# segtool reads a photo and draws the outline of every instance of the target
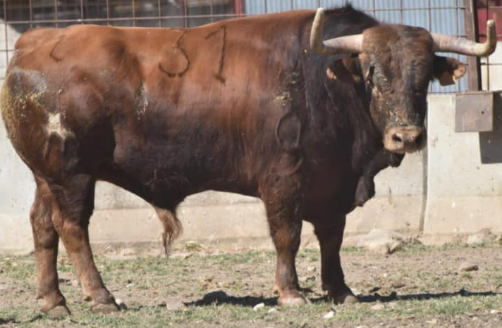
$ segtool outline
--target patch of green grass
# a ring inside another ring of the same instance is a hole
[[[470,245],[463,243],[451,243],[438,246],[431,246],[419,244],[415,245],[406,245],[398,249],[396,253],[398,255],[404,256],[413,255],[417,253],[421,253],[435,251],[435,252],[440,251],[438,252],[445,251],[451,251],[471,249],[479,249],[496,248],[500,248],[500,245],[493,243],[489,243],[477,245]]]
[[[32,258],[24,256],[22,257],[0,257],[1,269],[1,273],[10,278],[20,280],[32,278],[35,271],[35,264]]]
[[[461,277],[465,279],[467,279],[472,280],[473,278],[472,274],[465,272],[467,273],[462,273]]]
[[[361,247],[342,247],[341,250],[341,254],[360,254],[368,252],[362,247]]]
[[[320,252],[318,249],[304,248],[305,249],[300,249],[300,250],[297,255],[297,260],[300,261],[304,261],[306,260],[310,262],[316,262],[320,261]]]

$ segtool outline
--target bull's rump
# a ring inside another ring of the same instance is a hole
[[[33,30],[23,35],[16,45],[16,52],[7,74],[2,103],[4,119],[16,150],[31,168],[46,176],[59,176],[61,172],[76,169],[89,171],[113,182],[127,176],[152,189],[184,188],[191,192],[209,188],[241,191],[254,189],[258,172],[262,170],[278,148],[275,131],[278,121],[287,112],[283,102],[277,100],[284,93],[280,74],[291,69],[290,51],[298,51],[298,23],[288,15],[276,15],[275,20],[253,19],[212,24],[204,27],[185,30],[117,28],[93,26],[76,26],[60,30],[50,29]]]

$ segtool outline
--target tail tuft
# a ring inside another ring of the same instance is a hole
[[[170,210],[155,207],[156,212],[160,221],[161,221],[164,230],[162,234],[162,238],[164,249],[165,256],[169,257],[171,251],[171,247],[174,240],[180,236],[183,230],[182,224],[178,219],[175,212]]]

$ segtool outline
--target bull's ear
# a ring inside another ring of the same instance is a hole
[[[465,74],[466,70],[466,66],[461,62],[453,58],[439,56],[435,56],[434,61],[434,77],[439,80],[439,81],[442,86],[455,84],[456,80],[457,80]]]
[[[357,73],[357,69],[356,60],[349,57],[342,58],[344,59],[334,61],[327,69],[326,74],[329,80],[338,81],[349,84],[360,83],[361,79]]]
[[[350,84],[354,83],[353,79],[350,72],[344,64],[342,60],[335,60],[327,69],[326,74],[328,78],[329,79],[335,81],[339,81],[343,83],[346,83]]]

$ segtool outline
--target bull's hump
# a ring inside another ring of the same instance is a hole
[[[27,32],[22,35],[18,40],[15,45],[15,50],[28,50],[33,48],[37,48],[45,44],[55,38],[60,34],[60,31],[54,28],[41,28],[39,29],[34,29]]]

